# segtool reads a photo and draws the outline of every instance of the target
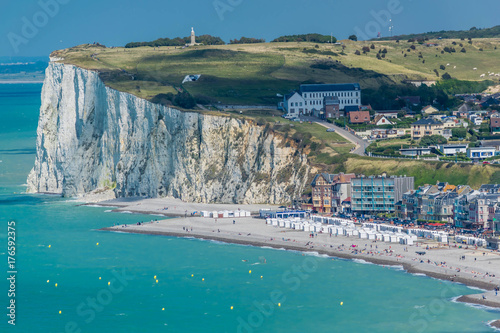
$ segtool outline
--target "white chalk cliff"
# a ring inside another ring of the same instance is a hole
[[[305,155],[282,137],[262,126],[258,126],[249,121],[228,117],[208,115],[195,112],[185,112],[152,103],[127,93],[120,92],[105,86],[96,72],[52,61],[47,69],[42,92],[42,102],[37,133],[37,151],[35,165],[28,177],[28,191],[58,193],[67,196],[83,196],[89,193],[112,189],[116,197],[143,196],[155,197],[173,196],[186,201],[233,203],[285,203],[300,196],[305,187],[310,169]]]

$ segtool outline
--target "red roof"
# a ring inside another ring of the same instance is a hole
[[[370,120],[370,115],[369,111],[354,111],[349,113],[351,123],[362,123],[369,122]]]
[[[351,197],[349,197],[344,200],[342,201],[345,202],[351,202]]]

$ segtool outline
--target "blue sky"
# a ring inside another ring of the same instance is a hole
[[[281,0],[185,0],[179,1],[161,0],[24,0],[18,1],[0,0],[0,56],[33,56],[48,55],[51,51],[85,43],[99,42],[108,46],[120,46],[132,41],[147,41],[162,37],[188,36],[193,25],[197,34],[209,34],[222,37],[225,41],[242,36],[264,38],[268,41],[281,35],[314,32],[333,35],[341,40],[352,34],[374,38],[379,30],[383,36],[389,35],[388,17],[392,19],[395,34],[445,30],[463,30],[472,27],[490,27],[499,24],[500,0],[481,0],[474,3],[470,0]]]

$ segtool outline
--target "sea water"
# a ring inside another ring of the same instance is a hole
[[[37,119],[39,112],[41,84],[25,85],[0,85],[0,250],[0,267],[5,277],[0,284],[0,332],[298,332],[493,332],[487,323],[500,317],[499,311],[473,307],[451,301],[457,296],[478,292],[462,285],[410,274],[398,269],[302,253],[192,239],[104,232],[97,229],[119,223],[134,223],[159,218],[152,216],[112,213],[108,208],[86,207],[67,199],[54,196],[24,194],[27,175],[34,162]],[[9,289],[7,259],[7,221],[15,220],[16,240],[15,328],[8,323]]]

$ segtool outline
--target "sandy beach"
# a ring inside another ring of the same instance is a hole
[[[265,220],[253,217],[239,218],[222,218],[216,219],[191,216],[191,212],[203,210],[241,209],[256,212],[261,208],[274,208],[268,205],[237,205],[184,203],[177,199],[161,198],[163,199],[122,199],[103,202],[99,205],[117,207],[114,211],[144,213],[179,217],[165,220],[152,221],[148,220],[142,225],[122,225],[112,226],[101,230],[181,237],[191,237],[214,240],[231,243],[278,248],[300,251],[312,251],[336,257],[350,259],[361,259],[378,265],[401,265],[408,273],[417,273],[440,279],[448,280],[487,290],[487,292],[473,295],[462,296],[459,301],[500,308],[500,295],[496,296],[493,289],[500,284],[500,253],[482,248],[459,248],[452,244],[445,246],[431,240],[419,239],[418,243],[410,246],[363,239],[357,237],[335,236],[320,233],[311,238],[310,233],[267,225]],[[417,251],[426,251],[425,255],[417,255]]]

